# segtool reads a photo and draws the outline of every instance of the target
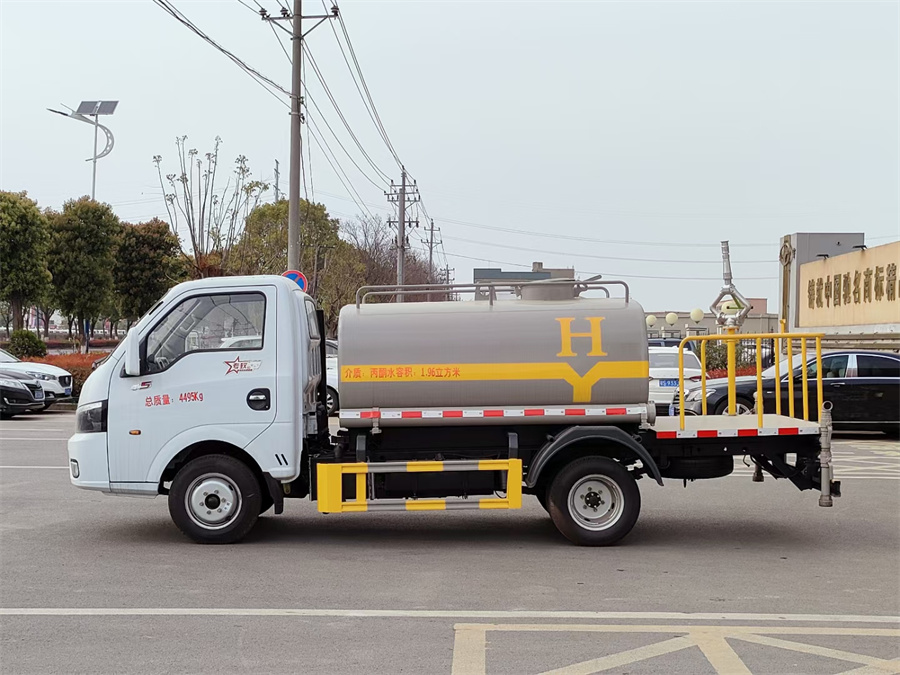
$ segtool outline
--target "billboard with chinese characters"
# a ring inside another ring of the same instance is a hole
[[[799,326],[804,327],[847,326],[882,326],[900,323],[900,301],[898,285],[897,267],[900,262],[900,241],[889,244],[852,252],[803,264],[800,271],[801,300],[799,310]]]

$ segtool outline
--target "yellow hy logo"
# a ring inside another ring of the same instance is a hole
[[[584,320],[588,322],[590,328],[589,332],[573,332],[572,327],[573,318],[557,318],[556,320],[560,323],[561,329],[561,351],[556,355],[559,357],[574,357],[579,355],[573,350],[573,338],[590,338],[591,342],[591,348],[586,356],[604,356],[608,355],[602,349],[601,323],[605,317],[588,317]]]

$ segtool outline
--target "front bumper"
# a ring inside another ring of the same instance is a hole
[[[107,455],[107,434],[99,432],[93,433],[77,433],[68,440],[68,450],[70,479],[73,485],[85,489],[110,492],[109,475]]]
[[[68,399],[72,397],[72,389],[71,380],[69,380],[69,385],[65,386],[58,380],[41,380],[40,382],[44,391],[45,399],[47,403]]]

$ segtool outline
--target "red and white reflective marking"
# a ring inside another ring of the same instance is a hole
[[[381,419],[385,420],[406,419],[441,419],[464,418],[511,418],[534,417],[590,417],[640,415],[647,412],[646,406],[608,406],[604,407],[576,408],[552,407],[530,408],[434,409],[406,410],[398,409],[340,410],[339,415],[341,419]]]
[[[713,438],[728,438],[774,436],[809,435],[817,435],[821,432],[818,427],[812,426],[808,427],[781,427],[734,429],[687,430],[667,431],[656,431],[656,439],[665,439],[688,438],[692,439]]]

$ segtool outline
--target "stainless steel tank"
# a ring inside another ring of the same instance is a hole
[[[489,301],[374,303],[360,302],[342,309],[338,324],[341,419],[346,426],[465,424],[571,423],[574,417],[581,423],[640,421],[642,414],[652,422],[655,410],[648,403],[648,352],[644,312],[638,303],[626,298],[589,298],[577,296],[585,287],[571,281],[524,284],[518,299]]]

